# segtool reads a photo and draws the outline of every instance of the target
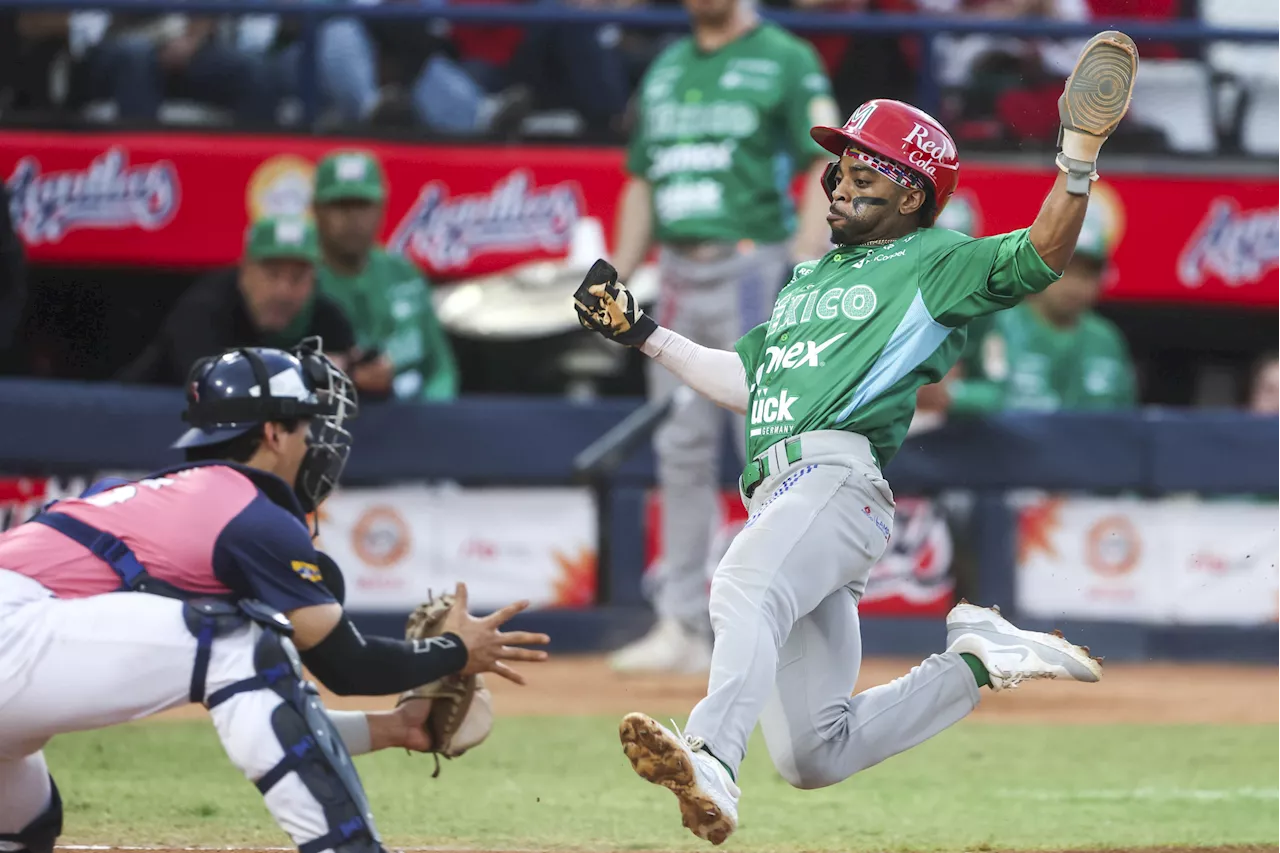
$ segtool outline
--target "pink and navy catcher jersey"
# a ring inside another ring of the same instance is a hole
[[[273,475],[229,463],[217,462],[171,468],[134,482],[114,480],[97,483],[78,498],[59,501],[47,511],[65,514],[121,540],[131,550],[150,576],[190,594],[253,598],[284,612],[302,607],[333,602],[334,596],[322,583],[315,550],[300,506],[289,487]],[[120,589],[121,579],[103,560],[63,533],[39,523],[26,523],[0,535],[0,567],[30,577],[64,599],[112,592]]]

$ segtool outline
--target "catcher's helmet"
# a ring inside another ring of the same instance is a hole
[[[198,360],[189,371],[187,382],[187,407],[181,418],[192,426],[171,446],[179,449],[205,446],[229,441],[269,421],[309,420],[308,448],[293,489],[307,512],[313,511],[336,486],[350,451],[351,437],[343,423],[357,414],[356,390],[347,375],[322,353],[320,338],[307,338],[292,352],[267,348],[240,348]]]
[[[946,205],[958,183],[959,161],[955,143],[948,131],[935,119],[917,108],[897,100],[875,99],[862,104],[841,128],[820,126],[810,129],[812,138],[836,157],[842,156],[848,147],[854,147],[894,162],[920,176],[935,203],[933,220]],[[829,197],[834,190],[833,169],[829,168],[822,181]]]

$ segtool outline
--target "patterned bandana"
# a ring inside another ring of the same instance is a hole
[[[914,172],[903,167],[898,164],[868,152],[850,146],[845,149],[844,155],[855,158],[868,165],[901,187],[908,189],[926,189],[923,179]]]

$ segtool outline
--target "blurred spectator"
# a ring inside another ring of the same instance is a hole
[[[273,123],[281,91],[278,81],[270,79],[270,69],[261,59],[239,49],[212,18],[167,13],[150,15],[136,13],[110,14],[96,11],[72,13],[67,20],[68,40],[72,56],[84,56],[86,97],[113,99],[120,119],[128,121],[156,121],[164,97],[180,97],[231,109],[239,122],[260,124]]]
[[[869,99],[886,98],[916,103],[919,38],[910,35],[900,36],[884,33],[802,33],[813,43],[831,79],[834,95],[846,114]],[[909,14],[917,11],[918,0],[765,0],[766,5],[779,8],[838,14],[863,13],[888,14]]]
[[[1251,412],[1258,414],[1280,414],[1280,365],[1274,352],[1263,357],[1256,362],[1252,371],[1250,395],[1248,407]]]
[[[239,346],[291,348],[304,338],[315,335],[322,337],[325,349],[343,367],[348,366],[355,341],[351,325],[339,305],[316,292],[315,279],[319,255],[315,228],[301,218],[276,217],[259,220],[248,229],[243,260],[238,268],[211,273],[191,285],[164,322],[156,338],[138,358],[117,375],[118,381],[154,384],[183,385],[191,365],[201,357]]]
[[[49,73],[55,58],[67,47],[67,12],[37,12],[23,11],[0,15],[0,111],[29,111],[49,109],[52,105],[49,95]]]
[[[336,120],[344,124],[353,124],[363,121],[376,106],[379,98],[376,64],[367,34],[358,18],[328,18],[318,23],[316,30],[315,59],[315,79],[321,98],[322,109],[329,109]],[[263,61],[270,70],[267,76],[280,98],[299,93],[303,50],[297,19],[282,19],[277,15],[246,15],[237,22],[234,40],[238,49]]]
[[[492,97],[451,57],[448,42],[433,32],[431,23],[420,20],[366,20],[339,17],[326,19],[317,26],[316,79],[328,124],[343,126],[370,121],[384,125],[418,125],[446,134],[471,135],[506,129],[522,116],[519,93],[505,92]],[[243,18],[237,28],[237,45],[249,54],[262,57],[270,70],[270,81],[280,95],[299,92],[303,52],[297,20],[274,15],[256,15]],[[415,2],[419,0],[385,0],[389,3]]]
[[[960,98],[948,111],[964,117],[966,123],[957,136],[966,137],[985,133],[993,137],[1009,134],[1018,139],[1052,139],[1058,130],[1058,117],[1054,105],[1061,90],[1061,81],[1071,73],[1085,39],[1024,39],[976,34],[938,36],[934,42],[938,78],[942,87]],[[928,14],[968,16],[993,19],[1034,18],[1063,22],[1084,22],[1092,17],[1087,0],[915,0],[920,11]]]
[[[532,91],[536,106],[541,109],[569,109],[581,116],[588,128],[621,134],[631,91],[661,47],[661,40],[625,32],[616,25],[593,26],[587,25],[545,24],[529,28],[504,74],[499,74],[498,79],[526,81]],[[545,5],[563,5],[575,9],[603,11],[645,5],[645,0],[538,0]]]
[[[1092,310],[1099,296],[1110,249],[1101,230],[1088,220],[1062,278],[1043,292],[1010,309],[1000,311],[970,325],[970,339],[961,365],[962,377],[949,379],[936,388],[947,396],[951,414],[976,414],[1005,410],[1100,410],[1129,408],[1136,405],[1134,371],[1126,343],[1117,328]]]
[[[345,151],[328,154],[317,167],[313,200],[322,258],[318,274],[321,292],[342,306],[354,325],[356,340],[362,354],[349,373],[362,394],[371,397],[393,396],[400,399],[446,400],[457,396],[458,376],[449,342],[436,317],[428,285],[416,267],[406,259],[388,253],[376,243],[384,221],[386,188],[381,166],[374,156],[364,151]]]
[[[405,19],[367,19],[359,25],[365,39],[362,52],[353,53],[350,58],[358,66],[362,80],[369,76],[364,69],[373,66],[381,83],[375,106],[367,117],[372,123],[385,126],[416,125],[441,133],[456,135],[510,134],[517,130],[529,107],[529,91],[523,86],[497,87],[492,93],[459,63],[443,22]],[[364,0],[368,4],[442,6],[449,0]]]

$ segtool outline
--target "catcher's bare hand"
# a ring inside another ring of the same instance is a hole
[[[467,664],[460,674],[467,675],[491,672],[518,684],[525,684],[524,677],[505,661],[521,661],[536,662],[546,660],[546,651],[519,647],[533,645],[546,645],[550,638],[544,634],[520,631],[502,632],[500,627],[515,615],[528,607],[529,601],[519,601],[482,618],[470,616],[467,607],[467,591],[464,583],[458,582],[455,593],[455,603],[443,625],[443,633],[455,633],[462,641],[468,652]]]

